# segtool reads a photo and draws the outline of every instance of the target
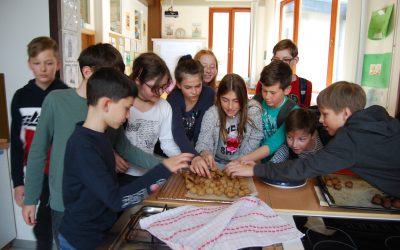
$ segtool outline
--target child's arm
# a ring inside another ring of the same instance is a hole
[[[41,115],[38,123],[36,129],[35,135],[31,145],[30,151],[29,153],[26,171],[25,190],[24,205],[37,205],[39,199],[41,194],[43,182],[44,174],[44,170],[48,156],[48,149],[51,145],[52,140],[54,132],[54,112],[52,103],[58,100],[54,100],[51,92],[45,99],[42,106],[41,111]]]
[[[177,93],[173,93],[167,97],[167,101],[169,102],[172,109],[172,132],[173,138],[176,143],[179,147],[182,152],[186,152],[191,153],[196,155],[198,154],[194,147],[187,137],[185,131],[182,121],[183,113],[183,108],[182,102],[184,102],[183,98],[181,98]]]
[[[243,141],[240,150],[240,155],[245,155],[250,153],[259,148],[261,140],[263,139],[262,120],[261,106],[250,106],[248,110],[248,117],[249,121],[246,125],[246,136],[245,134],[246,141]],[[251,105],[250,102],[249,105]],[[255,102],[257,101],[252,101]]]
[[[271,159],[270,161],[274,162],[275,163],[283,162],[289,159],[289,150],[288,146],[284,143],[285,144],[282,144],[280,148],[276,151],[274,155]]]
[[[22,118],[21,114],[19,110],[20,106],[19,102],[20,102],[18,93],[17,91],[12,100],[11,105],[11,141],[10,151],[11,161],[11,174],[13,183],[14,191],[14,197],[17,204],[20,208],[23,204],[24,190],[24,174],[23,170],[24,164],[24,153],[23,144],[20,138],[21,138]]]
[[[168,102],[164,101],[163,106],[162,104],[163,119],[161,120],[160,133],[159,139],[161,148],[165,154],[169,157],[177,155],[181,153],[181,151],[177,144],[175,143],[174,138],[172,134],[171,123],[172,125],[172,110],[170,105]],[[186,135],[182,135],[185,136],[186,138]]]
[[[161,158],[159,158],[152,154],[147,153],[135,146],[130,143],[125,134],[123,127],[119,127],[118,132],[117,139],[115,147],[117,152],[121,154],[127,161],[132,163],[143,168],[149,169],[157,165],[161,162]]]
[[[197,152],[207,151],[212,154],[214,154],[215,150],[214,145],[214,139],[215,139],[213,135],[217,125],[219,127],[219,121],[218,115],[215,109],[215,106],[213,106],[205,113],[202,121],[201,126],[199,137],[195,148]]]
[[[268,156],[270,153],[269,147],[265,145],[262,146],[252,152],[237,159],[237,160],[242,161],[258,161]]]

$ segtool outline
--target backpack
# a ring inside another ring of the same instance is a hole
[[[284,123],[291,110],[297,105],[294,101],[289,98],[288,99],[284,105],[282,107],[279,112],[277,119],[277,124],[278,128]],[[253,99],[257,101],[261,104],[263,100],[263,98],[261,94],[258,94],[254,95]]]

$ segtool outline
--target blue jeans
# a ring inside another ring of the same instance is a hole
[[[58,235],[59,247],[60,250],[75,250],[77,249],[73,247],[62,235],[62,234],[59,233]]]
[[[53,237],[57,247],[57,249],[60,249],[60,244],[58,238],[59,230],[63,216],[64,216],[64,212],[60,212],[52,209],[51,211],[52,221],[52,225]]]

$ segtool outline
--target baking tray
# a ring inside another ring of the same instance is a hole
[[[329,206],[332,207],[349,208],[354,209],[373,210],[400,213],[400,209],[393,208],[385,208],[380,205],[378,205],[371,203],[372,198],[375,194],[379,194],[383,196],[387,196],[386,194],[372,186],[364,180],[357,176],[349,175],[330,174],[328,175],[318,177],[320,187],[323,195]],[[336,178],[340,180],[342,185],[342,190],[337,190],[332,187],[326,185],[326,180],[330,178]],[[347,181],[351,181],[353,184],[353,188],[348,188],[343,184]]]
[[[162,200],[187,201],[199,202],[212,203],[219,203],[230,204],[240,198],[238,197],[231,199],[224,196],[207,195],[201,196],[196,195],[188,193],[186,188],[184,179],[181,174],[173,174],[167,181],[163,186],[158,194],[157,199]],[[248,179],[249,183],[249,187],[251,192],[250,196],[257,196],[257,191],[253,180],[250,176]]]

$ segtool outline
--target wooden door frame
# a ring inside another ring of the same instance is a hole
[[[326,86],[328,86],[332,83],[333,73],[334,62],[334,58],[336,39],[336,27],[337,23],[338,5],[338,0],[332,0],[331,14],[330,29],[329,46],[328,55],[328,59],[326,79]],[[290,3],[294,2],[294,8],[293,37],[293,41],[297,46],[298,40],[298,34],[300,15],[300,8],[301,0],[282,0],[280,3],[279,29],[279,40],[283,39],[282,38],[282,14],[284,6]],[[293,70],[294,74],[296,72],[294,66]]]
[[[235,13],[238,12],[247,12],[251,13],[251,9],[249,8],[220,8],[216,7],[218,8],[210,8],[209,11],[209,27],[208,42],[208,46],[211,50],[213,47],[213,14],[216,13],[228,13],[229,15],[229,20],[228,43],[228,49],[227,54],[228,52],[227,59],[228,57],[227,68],[228,66],[227,71],[228,73],[232,73],[233,67],[233,57],[234,53],[233,49],[234,45],[234,27]],[[250,74],[250,52],[249,54],[248,75]],[[250,50],[250,42],[249,44],[249,52]]]

